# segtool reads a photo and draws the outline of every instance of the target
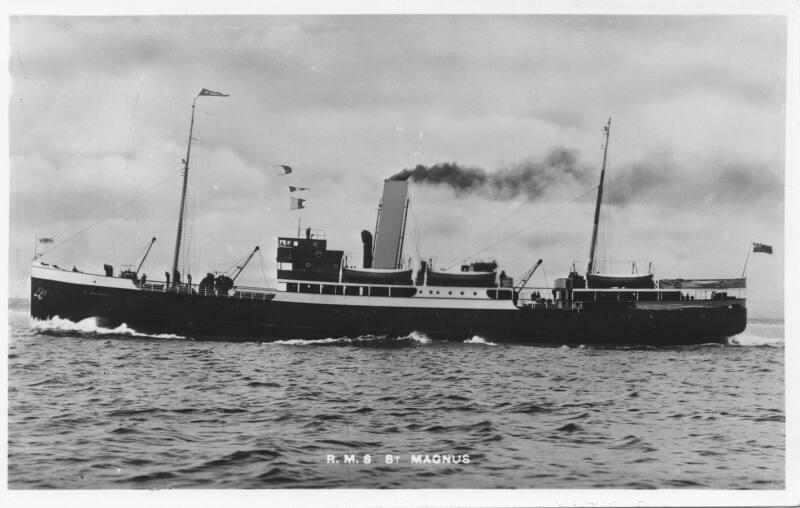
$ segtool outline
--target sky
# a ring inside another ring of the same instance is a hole
[[[118,267],[137,261],[153,236],[159,238],[143,269],[151,280],[161,278],[171,263],[192,100],[203,87],[230,95],[197,99],[189,186],[187,267],[197,281],[208,271],[227,270],[258,244],[263,250],[242,273],[241,284],[274,285],[276,237],[295,234],[299,225],[325,230],[330,248],[345,250],[350,264],[361,263],[360,230],[373,228],[383,180],[404,171],[413,174],[406,255],[451,267],[466,261],[494,258],[509,275],[519,276],[540,257],[545,261],[531,283],[544,286],[567,274],[573,262],[583,271],[588,257],[595,193],[603,155],[603,126],[612,118],[601,235],[602,267],[611,272],[629,271],[632,259],[643,272],[651,263],[657,278],[740,277],[751,241],[773,245],[774,255],[753,254],[748,261],[748,307],[752,317],[783,317],[786,25],[784,17],[757,16],[407,15],[341,16],[252,16],[10,17],[10,296],[26,296],[36,236],[55,238],[43,261],[100,273],[105,262]],[[293,195],[307,199],[305,210],[289,210],[289,185],[311,187]],[[290,164],[294,173],[282,176],[277,164]]]

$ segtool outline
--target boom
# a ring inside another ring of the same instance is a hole
[[[542,259],[539,259],[526,273],[522,275],[520,283],[514,288],[514,291],[517,292],[521,291],[527,284],[535,272],[538,267],[543,263]]]
[[[153,237],[150,243],[135,272],[137,275],[146,259],[152,247],[156,240],[156,237]]]
[[[259,251],[259,246],[256,246],[252,252],[248,255],[242,265],[236,267],[236,270],[231,278],[233,282],[242,272],[252,258],[255,254],[255,253]]]

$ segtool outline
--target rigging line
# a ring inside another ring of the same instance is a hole
[[[67,233],[70,229],[88,216],[92,212],[96,210],[96,208],[90,206],[84,213],[72,222],[60,232],[56,235],[52,237],[54,240],[61,237]],[[121,205],[116,205],[115,209],[120,206]]]
[[[202,157],[195,157],[195,161],[193,169],[193,176],[195,184],[188,188],[185,222],[185,226],[182,245],[184,245],[183,260],[183,270],[188,274],[196,270],[199,272],[200,252],[197,247],[197,237],[196,233],[198,220],[197,206],[202,196],[201,192],[206,186],[205,180],[206,176],[205,168]],[[198,146],[197,153],[199,154],[202,147]]]
[[[416,218],[413,202],[411,202],[409,206],[411,210],[412,220],[414,227],[415,244],[418,260],[422,259],[420,252],[421,236],[420,232],[419,223]]]
[[[116,254],[115,243],[114,234],[110,224],[111,223],[107,224],[109,230],[109,234],[111,238],[112,256],[112,261],[115,266],[116,264]]]
[[[509,216],[523,205],[527,203],[528,199],[524,198],[487,229],[486,232],[476,239],[473,243],[475,245],[491,234],[496,233],[495,228]],[[457,260],[457,256],[448,259],[443,268],[447,268],[453,262]],[[540,187],[538,192],[542,192],[554,182],[550,181]],[[451,253],[455,251],[459,249],[454,249]]]
[[[124,179],[128,195],[130,205],[132,209],[137,225],[138,232],[140,238],[142,233],[141,228],[141,224],[139,220],[137,211],[133,201],[131,190],[128,184],[127,164],[129,140],[133,124],[133,120],[136,114],[140,95],[143,86],[143,82],[140,77],[139,88],[137,92],[133,107],[133,111],[130,117],[128,128],[125,139],[125,145],[123,169]]]
[[[135,258],[134,258],[132,262],[128,263],[130,265],[137,265],[139,260],[143,258],[147,252],[147,247],[145,251],[146,252],[143,252]]]
[[[258,253],[262,274],[264,278],[267,287],[271,286],[271,280],[267,274],[267,273],[263,256],[261,250],[259,250]]]
[[[169,265],[169,259],[161,247],[160,242],[157,241],[156,243],[160,253],[161,253],[162,256],[166,265]]]
[[[559,207],[545,215],[538,218],[532,222],[512,233],[489,245],[480,251],[473,254],[465,258],[464,262],[481,254],[496,245],[504,242],[528,229],[534,225],[555,214],[569,207],[585,196],[596,190],[598,186],[595,186],[581,194],[567,203]]]
[[[518,203],[487,229],[485,232],[472,243],[477,244],[490,235],[498,232],[494,229],[510,215],[518,209],[524,204],[527,203],[527,199],[523,199]],[[457,248],[450,251],[448,255],[448,261],[444,264],[442,269],[446,269],[454,262],[458,259],[457,255],[451,256],[454,253],[461,249]]]
[[[187,197],[188,219],[184,230],[183,241],[183,245],[185,245],[184,253],[183,266],[184,273],[189,274],[193,271],[193,268],[197,268],[197,255],[195,230],[196,222],[196,205],[197,185],[189,190]]]
[[[231,272],[236,268],[243,264],[246,259],[250,256],[250,252],[248,252],[248,253],[244,255],[236,261],[235,261],[233,265],[226,270],[225,273]],[[258,252],[260,253],[260,248]]]
[[[71,239],[77,236],[98,224],[104,221],[116,212],[119,207],[123,204],[119,203],[114,206],[108,214],[61,241],[54,243],[50,248],[39,254],[39,258],[43,256],[54,249],[62,245]],[[175,176],[175,173],[172,173],[162,180],[154,184],[141,193],[141,196],[143,196],[158,186]]]

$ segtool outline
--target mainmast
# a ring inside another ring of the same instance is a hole
[[[202,96],[226,97],[229,95],[203,88],[193,100],[188,143],[186,158],[182,161],[184,165],[182,189],[175,246],[171,273],[175,284],[177,284],[177,269],[178,265],[185,212],[187,187],[188,183],[189,165],[190,156],[193,137],[193,126],[197,99]]]
[[[605,134],[605,139],[604,152],[601,172],[594,217],[594,222],[591,242],[589,259],[587,267],[587,275],[594,272],[595,266],[595,254],[599,221],[603,190],[609,140],[611,124],[611,119],[610,117],[607,124],[604,128]]]

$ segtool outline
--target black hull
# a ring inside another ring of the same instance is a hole
[[[478,335],[489,341],[530,344],[637,345],[677,345],[720,342],[746,328],[746,307],[737,303],[707,307],[649,310],[626,307],[582,310],[554,309],[463,310],[459,309],[326,305],[268,300],[254,300],[100,287],[32,278],[31,315],[36,319],[47,319],[57,316],[76,322],[91,317],[97,318],[100,326],[112,328],[124,323],[142,333],[170,333],[200,339],[267,341],[293,338],[314,339],[370,335],[403,336],[415,331],[434,339],[462,341]]]

